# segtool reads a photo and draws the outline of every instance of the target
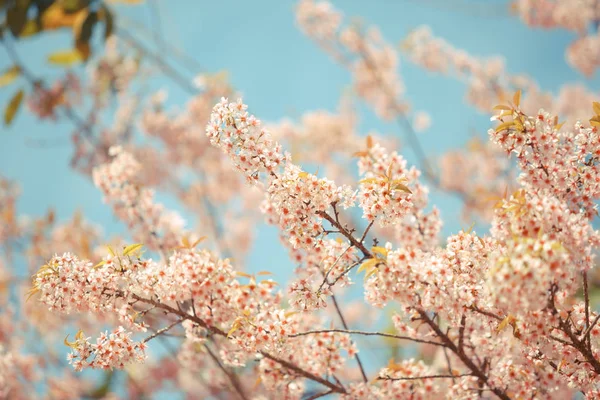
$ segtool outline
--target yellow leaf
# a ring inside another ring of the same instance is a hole
[[[498,132],[499,132],[508,128],[515,125],[515,122],[513,121],[509,121],[501,124],[497,127],[496,127],[495,131]]]
[[[11,83],[21,75],[21,70],[19,66],[12,66],[3,72],[0,76],[0,87],[5,86]]]
[[[557,124],[555,127],[555,128],[557,131],[561,129],[565,122],[564,122]]]
[[[375,258],[372,258],[362,263],[360,267],[358,268],[357,273],[359,273],[371,267],[376,265],[380,262],[379,260]]]
[[[475,222],[473,222],[465,232],[466,234],[470,234],[475,225]]]
[[[303,171],[299,173],[298,172],[298,177],[301,179],[307,178],[310,174],[307,172]]]
[[[520,106],[521,94],[521,90],[519,90],[514,94],[513,99],[513,103],[514,103],[516,107],[518,107]]]
[[[63,343],[67,346],[73,348],[75,346],[75,342],[69,342],[68,339],[69,335],[67,335],[64,340]]]
[[[55,65],[62,66],[68,66],[82,61],[84,57],[77,49],[72,50],[62,51],[53,53],[48,56],[48,62]]]
[[[366,141],[368,150],[369,149],[371,149],[373,147],[374,143],[373,139],[371,135],[368,135]]]
[[[388,179],[391,178],[393,165],[393,161],[391,161],[389,166],[386,171],[386,175],[385,175]]]
[[[77,341],[82,340],[84,337],[83,331],[81,329],[76,333],[75,337],[75,341],[71,342],[68,341],[68,339],[69,335],[66,336],[63,342],[64,342],[65,345],[71,348],[75,348],[76,346]]]
[[[19,35],[19,37],[27,37],[32,36],[41,31],[41,27],[40,26],[36,20],[27,20],[22,30]]]
[[[494,110],[505,111],[512,111],[512,108],[510,106],[502,105],[495,105],[497,106],[493,107]]]
[[[74,25],[77,18],[81,13],[87,13],[86,9],[84,8],[79,11],[75,13],[70,13],[66,12],[62,6],[61,1],[55,2],[42,13],[41,18],[41,25],[44,30],[54,30],[65,27],[71,27]]]
[[[186,236],[182,238],[182,244],[184,248],[188,248],[189,250],[190,246],[191,248],[189,240],[187,236]]]
[[[366,178],[359,181],[359,184],[369,184],[378,182],[381,179],[377,178]]]
[[[388,251],[386,248],[378,246],[373,246],[371,249],[372,252],[382,255],[381,256],[387,259]]]
[[[197,245],[207,239],[207,237],[205,236],[203,236],[199,238],[191,244],[191,248],[195,248]]]
[[[353,157],[365,157],[369,155],[368,151],[360,151],[352,154]]]
[[[600,103],[598,102],[593,102],[593,109],[596,115],[600,115]]]
[[[123,255],[126,256],[133,254],[139,251],[143,246],[143,244],[138,244],[140,243],[136,244],[132,244],[125,247],[123,251]]]
[[[261,271],[256,274],[260,276],[269,275],[274,275],[270,272],[268,271]]]
[[[34,295],[41,290],[37,287],[32,287],[27,293],[26,302]]]
[[[397,183],[392,186],[393,191],[394,190],[399,190],[407,193],[412,194],[412,192],[406,185],[399,183]]]
[[[261,384],[262,380],[261,376],[258,376],[254,384],[254,385],[253,389],[256,390],[259,386]]]
[[[239,318],[234,321],[234,322],[231,329],[228,331],[227,336],[228,338],[236,331],[240,328],[241,323]]]
[[[106,246],[109,252],[112,257],[115,257],[116,254],[110,245],[108,245]]]
[[[499,332],[504,329],[504,328],[510,324],[513,325],[516,319],[515,317],[509,314],[506,318],[503,319],[500,323],[496,329],[497,332]]]
[[[20,88],[13,96],[6,107],[4,113],[4,122],[5,126],[9,126],[14,118],[22,103],[24,95],[24,91]]]
[[[104,265],[105,263],[106,265],[106,260],[104,260],[100,262],[93,267],[93,269],[96,269]]]
[[[379,270],[379,269],[375,267],[371,267],[373,268],[369,269],[365,275],[364,280],[366,280],[372,275],[378,272]]]
[[[236,275],[238,276],[247,277],[245,278],[250,278],[253,276],[251,275],[240,271],[236,271]]]

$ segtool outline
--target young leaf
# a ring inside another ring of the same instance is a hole
[[[125,247],[123,251],[123,255],[126,256],[133,254],[139,251],[143,246],[143,244],[138,244],[140,243],[136,244],[132,244]]]
[[[207,239],[207,236],[203,236],[199,238],[191,244],[191,248],[195,248],[198,244]]]
[[[498,132],[509,128],[510,127],[515,125],[515,122],[513,121],[507,121],[509,122],[505,122],[496,127],[495,131]]]
[[[388,252],[388,250],[384,247],[377,246],[373,246],[371,249],[372,252],[376,253],[381,255],[382,257],[387,258]]]
[[[14,118],[22,103],[24,95],[24,91],[21,89],[15,93],[9,102],[5,109],[4,114],[4,122],[5,126],[9,126]]]
[[[513,98],[513,102],[517,108],[518,106],[519,108],[521,97],[521,90],[519,90],[514,94]]]
[[[406,185],[399,183],[397,183],[393,185],[392,189],[395,190],[400,190],[410,194],[412,194],[412,192]]]
[[[21,69],[20,67],[15,65],[9,68],[3,72],[0,76],[0,87],[5,86],[11,83],[18,78],[21,74]]]
[[[598,102],[593,102],[593,109],[596,115],[600,115],[600,103]]]
[[[108,245],[106,246],[109,253],[113,258],[114,256],[115,258],[116,254],[110,245]]]
[[[371,258],[361,264],[362,265],[358,268],[357,273],[359,273],[370,268],[375,266],[376,265],[380,262],[379,260],[375,258]]]

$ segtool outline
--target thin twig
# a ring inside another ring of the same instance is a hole
[[[249,400],[245,393],[237,377],[222,364],[217,356],[213,353],[208,345],[204,345],[204,347],[211,358],[219,368],[228,378],[235,390],[238,394],[242,400]]]
[[[357,239],[335,219],[325,212],[320,210],[317,214],[328,221],[331,225],[338,229],[342,235],[346,237],[350,242],[353,245],[359,249],[363,254],[369,258],[373,258],[371,252],[366,248],[362,242]]]
[[[171,324],[155,332],[155,333],[148,337],[143,340],[143,343],[147,343],[147,342],[168,331],[182,322],[183,322],[183,319],[178,319]]]
[[[379,377],[378,380],[402,381],[420,380],[429,379],[455,379],[460,377],[475,376],[468,372],[467,374],[463,374],[455,375],[451,374],[445,375],[447,374],[433,375],[424,376],[404,377],[393,378],[391,377]]]
[[[306,398],[305,400],[314,400],[319,398],[324,397],[328,395],[333,393],[333,391],[331,390],[323,392],[317,393],[316,393]]]
[[[380,332],[371,332],[354,330],[340,329],[326,329],[322,330],[317,330],[307,331],[299,333],[287,335],[290,337],[296,337],[314,334],[319,334],[336,332],[359,335],[368,336],[377,336],[397,339],[400,340],[406,340],[414,342],[419,343],[429,344],[439,346],[444,346],[443,343],[421,339],[413,338],[413,337],[397,335]]]
[[[335,296],[333,294],[331,297],[335,308],[344,328],[344,329],[348,330],[348,326],[343,315]],[[365,371],[362,363],[358,354],[359,353],[354,353],[354,357],[356,360],[363,378],[363,380],[366,384],[368,382],[368,378]]]

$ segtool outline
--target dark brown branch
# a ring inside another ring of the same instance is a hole
[[[585,310],[586,328],[586,332],[590,333],[588,330],[590,326],[590,300],[589,295],[588,278],[587,271],[583,271],[583,282],[584,296]],[[585,334],[582,339],[587,345],[589,350],[591,348],[591,342],[589,334]]]
[[[369,258],[374,258],[370,251],[366,248],[362,242],[357,239],[345,228],[335,219],[325,212],[320,210],[317,214],[328,221],[331,225],[338,229],[342,235],[348,239],[350,243],[360,250],[363,254],[365,256]]]
[[[181,311],[175,308],[152,299],[147,299],[134,294],[133,293],[132,298],[138,301],[153,305],[159,308],[194,322],[211,332],[220,336],[226,337],[227,335],[224,331],[216,327],[208,325],[206,322],[196,316]],[[266,352],[262,351],[259,353],[268,358],[279,363],[285,367],[296,372],[300,375],[319,383],[320,383],[338,393],[346,393],[346,391],[343,387],[336,385],[293,364],[287,361],[278,358]]]
[[[270,359],[295,372],[300,375],[306,378],[310,379],[323,385],[331,389],[333,392],[345,394],[347,393],[345,389],[341,386],[333,383],[309,372],[304,370],[289,362],[269,354],[261,351],[260,353],[266,358]]]
[[[440,328],[427,314],[424,310],[417,309],[417,311],[423,320],[432,329],[445,345],[448,349],[455,353],[465,366],[471,371],[473,376],[477,377],[481,382],[486,384],[497,397],[504,400],[511,400],[504,390],[491,386],[487,375],[468,357],[464,350],[459,348],[455,344]]]

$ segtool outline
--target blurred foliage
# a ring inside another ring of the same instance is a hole
[[[105,40],[112,34],[114,27],[114,15],[110,8],[103,2],[90,0],[57,0],[53,1],[45,0],[0,0],[0,8],[5,14],[5,19],[0,27],[0,38],[10,32],[14,38],[19,39],[61,29],[71,29],[73,37],[73,49],[68,52],[61,51],[61,64],[69,64],[80,61],[85,61],[91,56],[92,52],[90,43],[94,29],[99,24],[104,26],[103,36]]]
[[[99,25],[102,29],[102,42],[106,41],[113,33],[115,29],[115,14],[105,1],[91,0],[0,0],[0,39],[7,49],[15,64],[0,72],[0,88],[10,84],[22,76],[26,78],[35,90],[44,90],[44,84],[27,72],[27,67],[21,64],[12,45],[23,39],[50,32],[61,30],[71,31],[73,43],[72,49],[59,49],[49,54],[46,61],[50,64],[63,67],[67,67],[87,61],[92,55],[94,33]],[[5,106],[3,114],[4,125],[8,126],[13,120],[23,102],[25,94],[24,89],[18,89]],[[111,3],[132,4],[140,4],[142,0],[112,0]]]

